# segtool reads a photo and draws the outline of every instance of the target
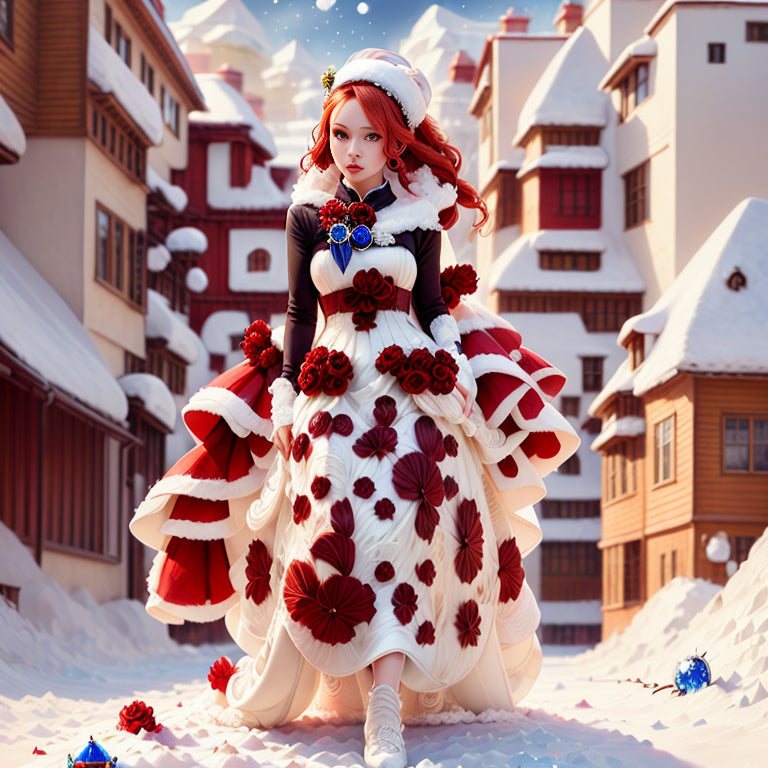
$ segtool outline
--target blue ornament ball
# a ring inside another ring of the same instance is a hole
[[[676,688],[683,694],[694,693],[708,686],[711,681],[711,671],[708,663],[702,656],[689,656],[678,663],[675,672],[675,676],[674,680]]]
[[[358,250],[363,250],[369,247],[372,241],[372,237],[370,229],[365,225],[357,225],[352,231],[350,237],[353,247]]]
[[[342,223],[336,223],[331,228],[329,233],[332,242],[340,244],[344,243],[348,240],[349,234],[347,226]]]

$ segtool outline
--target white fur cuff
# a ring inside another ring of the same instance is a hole
[[[460,335],[457,323],[451,314],[443,314],[436,317],[431,323],[429,329],[430,334],[437,344],[450,352],[455,352],[457,344],[460,344]]]
[[[292,425],[294,420],[293,411],[293,406],[297,395],[291,382],[285,378],[278,378],[273,381],[268,390],[272,396],[272,407],[271,416],[273,428],[273,434],[280,427]]]

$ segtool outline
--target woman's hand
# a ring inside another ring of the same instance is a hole
[[[290,425],[286,425],[277,428],[274,433],[274,443],[284,458],[288,460],[290,455],[293,439],[292,431]]]

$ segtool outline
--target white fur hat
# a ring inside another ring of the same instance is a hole
[[[332,90],[346,83],[357,81],[368,82],[382,89],[398,103],[410,128],[415,128],[424,120],[431,95],[431,89],[423,73],[418,69],[412,67],[406,59],[395,53],[381,49],[367,48],[353,54],[335,75]]]

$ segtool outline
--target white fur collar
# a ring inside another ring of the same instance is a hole
[[[381,246],[394,243],[394,235],[418,228],[440,230],[439,213],[456,202],[457,195],[456,188],[447,183],[441,184],[428,166],[424,166],[409,174],[410,190],[406,190],[400,183],[397,174],[385,168],[384,174],[397,200],[391,205],[377,212],[377,221],[372,230],[374,241]],[[314,167],[301,178],[294,187],[291,199],[294,204],[307,204],[320,208],[334,196],[340,176],[334,165],[325,171],[321,171]]]

